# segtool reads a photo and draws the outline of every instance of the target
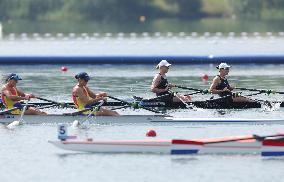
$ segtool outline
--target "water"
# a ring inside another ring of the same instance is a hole
[[[70,181],[140,181],[182,181],[190,179],[190,181],[247,181],[252,180],[264,182],[269,181],[279,181],[283,176],[282,169],[284,158],[264,158],[253,155],[233,155],[175,156],[152,154],[96,154],[74,153],[60,150],[47,143],[47,140],[56,140],[57,125],[23,125],[13,130],[7,130],[4,125],[0,125],[0,143],[1,147],[0,154],[0,181]],[[71,101],[71,88],[76,82],[74,75],[81,71],[89,72],[92,78],[89,83],[90,88],[96,91],[106,91],[111,95],[126,99],[133,95],[152,98],[153,94],[149,92],[149,86],[156,71],[152,65],[123,65],[119,66],[107,65],[66,65],[69,69],[65,74],[60,71],[61,65],[42,65],[38,66],[1,66],[0,75],[15,72],[19,74],[24,78],[18,83],[18,88],[45,98],[62,101]],[[258,134],[263,135],[284,131],[284,125],[278,124],[224,124],[220,125],[192,124],[159,124],[141,124],[93,125],[86,129],[79,130],[69,129],[69,134],[76,134],[80,138],[91,137],[95,139],[146,139],[145,132],[150,129],[157,130],[158,139],[220,137],[234,135]],[[283,90],[284,65],[234,65],[231,70],[229,79],[233,85],[241,87]],[[217,71],[213,65],[173,65],[168,75],[169,80],[178,84],[199,88],[208,88],[209,82],[201,81],[201,75],[206,72],[212,80]],[[237,117],[260,118],[283,118],[284,109],[273,111],[266,111],[259,109],[221,111],[213,110],[191,110],[169,111],[170,115],[185,117]],[[283,100],[283,95],[257,95],[257,99]],[[145,114],[149,111],[127,109],[129,110],[118,111],[122,114],[130,114],[135,112],[139,114]],[[193,100],[201,100],[212,96],[204,95],[194,95]],[[53,113],[61,113],[53,109],[46,112]],[[188,93],[183,90],[175,90],[183,93]]]

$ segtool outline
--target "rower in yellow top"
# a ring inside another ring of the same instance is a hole
[[[93,104],[94,104],[101,100],[106,100],[107,94],[108,93],[102,92],[96,94],[91,91],[87,86],[87,84],[90,79],[89,75],[85,72],[82,72],[75,75],[75,79],[79,80],[78,81],[78,82],[74,87],[72,91],[72,98],[74,103],[79,111],[86,109],[91,108]],[[119,116],[119,115],[116,111],[112,111],[104,108],[101,108],[100,110],[95,113],[95,115],[110,116]],[[83,112],[86,114],[88,114],[88,112]]]
[[[250,99],[242,96],[239,96],[235,94],[232,92],[234,88],[234,87],[230,85],[226,77],[228,74],[231,66],[230,66],[226,63],[219,63],[221,64],[216,67],[219,71],[219,74],[214,78],[210,87],[209,90],[210,93],[217,94],[221,97],[228,99],[233,102],[252,102],[254,101]]]
[[[17,107],[18,109],[11,111],[12,114],[21,114],[21,111],[23,107],[19,101],[28,100],[29,100],[36,97],[32,94],[28,93],[21,92],[23,91],[18,90],[16,86],[18,81],[23,79],[20,76],[14,73],[12,73],[8,75],[5,80],[5,84],[2,87],[2,101],[8,111],[9,110]],[[37,109],[33,107],[28,107],[25,112],[24,114],[29,115],[44,115],[47,113],[43,112],[42,112]]]

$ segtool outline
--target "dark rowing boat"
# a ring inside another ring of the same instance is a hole
[[[242,109],[257,108],[261,108],[262,106],[266,106],[273,107],[277,104],[279,105],[280,103],[280,107],[284,107],[284,102],[279,103],[271,102],[232,102],[224,100],[208,100],[204,101],[195,101],[186,103],[190,106],[194,107],[206,109]],[[146,107],[153,107],[169,109],[185,109],[189,106],[187,106],[183,103],[179,102],[167,103],[160,101],[154,101],[142,100],[140,101],[136,101],[130,102],[133,107],[139,108],[139,106]],[[123,106],[127,105],[125,103],[117,101],[110,101],[106,103],[102,106],[111,106],[116,107]],[[32,103],[28,104],[31,106],[41,107],[50,105],[52,104],[47,102],[44,102],[40,103]],[[61,103],[63,104],[59,107],[75,107],[73,103]],[[1,102],[0,105],[3,109],[3,106]]]

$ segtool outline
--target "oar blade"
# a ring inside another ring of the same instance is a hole
[[[79,127],[80,126],[80,122],[78,120],[74,120],[72,124],[72,128],[76,128],[75,129]]]
[[[6,127],[9,129],[14,129],[22,123],[19,121],[13,121],[13,122],[7,125]]]

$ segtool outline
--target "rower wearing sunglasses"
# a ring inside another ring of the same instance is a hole
[[[29,100],[32,98],[36,98],[35,97],[33,94],[29,93],[25,93],[17,89],[17,87],[16,87],[19,80],[22,80],[22,78],[18,75],[14,73],[10,73],[5,79],[5,83],[2,87],[2,101],[5,106],[7,110],[11,110],[11,114],[19,115],[22,112],[23,106],[20,102],[20,101]],[[24,114],[29,115],[45,115],[46,113],[39,110],[33,107],[29,107],[25,110]]]
[[[209,90],[210,93],[217,94],[221,97],[232,99],[231,101],[236,102],[253,102],[253,101],[247,98],[242,96],[238,96],[232,92],[234,88],[234,87],[230,85],[226,77],[228,74],[231,66],[230,66],[226,63],[222,63],[215,67],[219,70],[219,74],[214,78],[210,87]],[[233,97],[230,97],[231,96]]]
[[[74,87],[72,91],[72,98],[74,103],[78,110],[79,111],[90,108],[96,103],[102,100],[105,100],[106,102],[107,93],[103,92],[97,93],[96,94],[90,90],[87,86],[87,84],[90,79],[89,75],[85,72],[82,72],[75,75],[75,80],[76,78],[78,82]],[[119,116],[119,115],[116,111],[112,111],[107,109],[102,108],[94,114],[97,114],[95,115],[108,116]],[[84,114],[89,114],[89,113],[91,110],[88,112],[84,112]]]

